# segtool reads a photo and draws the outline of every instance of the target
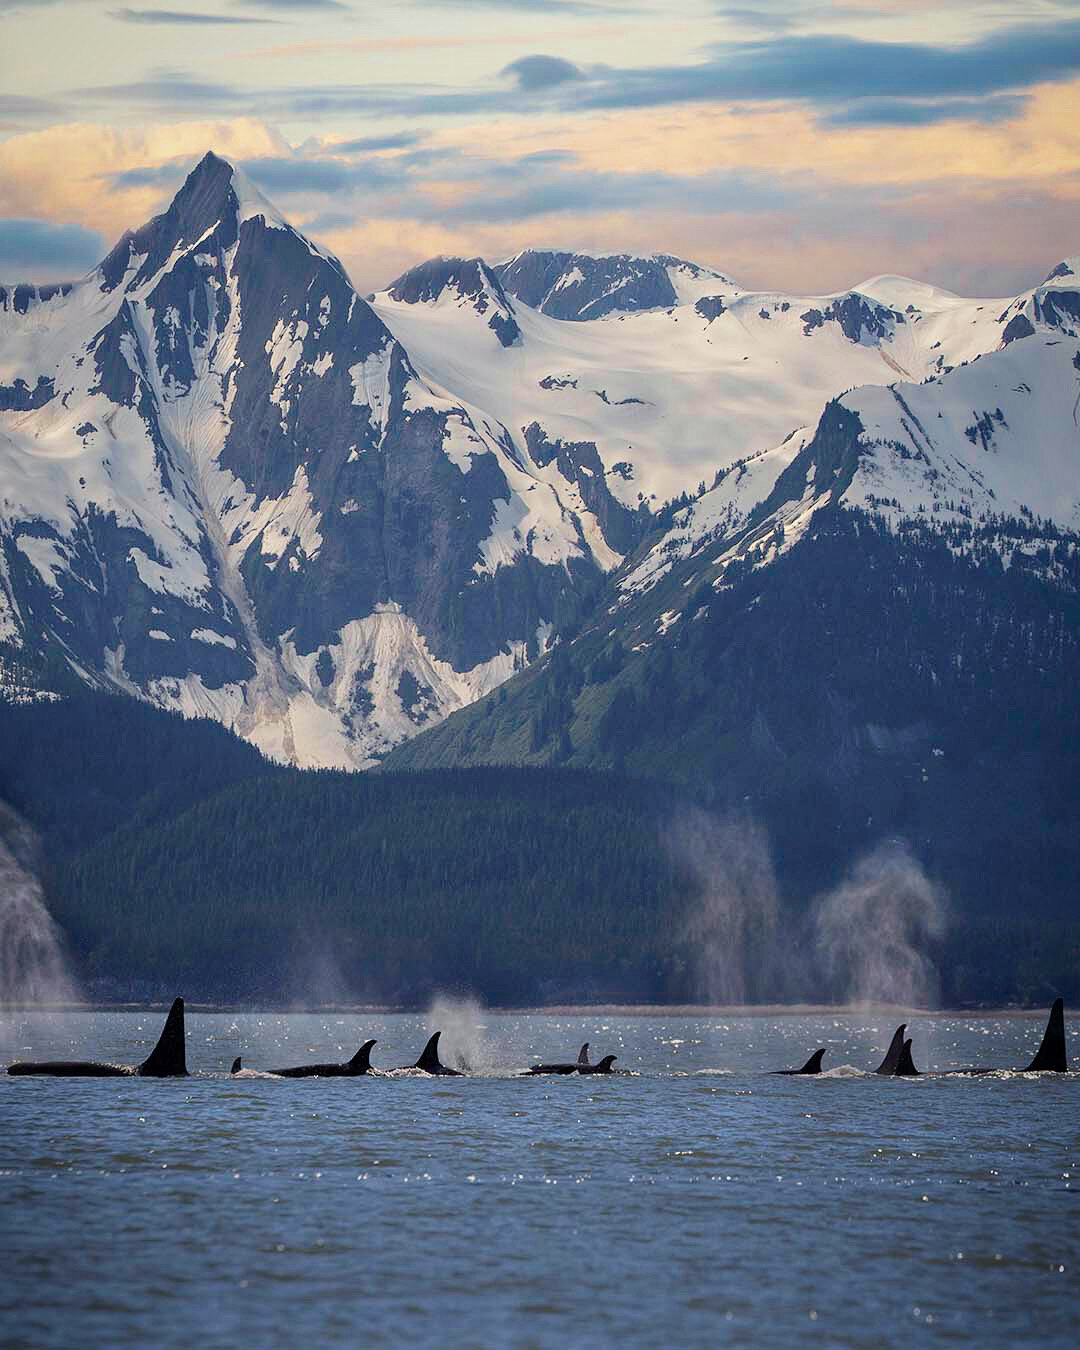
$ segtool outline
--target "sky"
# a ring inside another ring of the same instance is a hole
[[[67,279],[91,269],[121,233],[163,210],[191,167],[208,148],[242,166],[293,223],[340,256],[360,291],[380,289],[407,267],[436,254],[505,258],[527,246],[672,253],[716,268],[750,288],[824,295],[880,273],[899,273],[969,295],[1006,296],[1040,282],[1057,261],[1080,250],[1080,0],[839,0],[753,0],[732,4],[719,0],[381,0],[134,0],[0,0],[0,281]]]

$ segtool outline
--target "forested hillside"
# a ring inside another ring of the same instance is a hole
[[[41,833],[47,895],[87,994],[101,998],[157,997],[182,989],[189,997],[229,1001],[422,1003],[438,990],[468,992],[500,1004],[593,1000],[698,1001],[710,995],[709,972],[702,965],[703,894],[725,880],[705,873],[682,843],[684,822],[728,822],[729,831],[768,838],[787,917],[777,936],[780,954],[797,952],[809,940],[807,909],[817,894],[840,882],[862,847],[890,835],[869,822],[866,794],[886,780],[853,777],[838,794],[823,795],[813,776],[788,768],[770,788],[764,777],[702,773],[693,785],[671,786],[609,770],[499,767],[365,775],[275,767],[214,723],[190,722],[130,700],[83,694],[65,701],[0,707],[0,794]],[[1044,1001],[1053,990],[1080,997],[1080,926],[1069,919],[1067,884],[1015,891],[995,878],[1000,869],[1065,868],[1076,844],[1063,786],[1056,835],[1039,829],[1036,808],[1024,808],[1049,750],[1000,751],[1012,766],[1006,791],[996,775],[969,764],[964,781],[974,795],[938,829],[910,839],[913,854],[949,892],[953,919],[933,951],[943,973],[943,1001]],[[778,984],[774,964],[757,960],[752,939],[744,941],[745,997],[757,1000],[838,996],[805,962]],[[910,770],[893,803],[921,800]],[[996,852],[978,853],[996,827]],[[943,845],[970,832],[976,844]],[[724,941],[721,924],[704,944]]]

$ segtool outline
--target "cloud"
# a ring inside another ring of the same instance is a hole
[[[394,167],[395,161],[370,161],[360,164],[347,164],[337,160],[293,158],[283,156],[246,160],[242,166],[256,184],[268,193],[341,193],[360,189],[367,190],[382,188],[396,189],[403,186],[400,172]]]
[[[440,205],[435,214],[449,222],[513,222],[560,214],[583,216],[595,213],[639,209],[671,213],[725,211],[736,201],[741,212],[749,214],[795,205],[797,194],[765,176],[736,172],[691,176],[656,173],[601,173],[524,160],[491,176],[499,188],[465,198],[455,205]],[[501,186],[509,179],[519,181],[509,189]]]
[[[350,10],[350,6],[338,0],[241,0],[244,4],[278,10],[320,10],[346,12]]]
[[[0,272],[6,279],[54,277],[58,274],[79,275],[94,266],[105,253],[104,242],[98,233],[81,225],[58,223],[32,219],[0,219]]]
[[[924,125],[957,119],[944,100],[970,100],[962,115],[970,120],[995,121],[1015,115],[1021,104],[1001,102],[979,110],[973,101],[1017,92],[1041,83],[1064,81],[1080,73],[1080,21],[1005,28],[959,46],[873,41],[835,34],[788,34],[716,45],[709,59],[694,65],[619,68],[591,67],[588,73],[563,57],[533,52],[502,68],[514,87],[487,85],[440,87],[427,84],[316,84],[252,89],[205,81],[179,71],[159,71],[142,80],[75,91],[84,98],[173,109],[197,104],[225,112],[241,106],[277,116],[323,118],[348,114],[387,118],[448,118],[598,114],[712,103],[719,105],[797,103],[814,107],[835,126]],[[925,106],[936,101],[942,106],[938,115]],[[862,102],[871,105],[865,117],[858,113]]]
[[[95,101],[128,104],[144,104],[160,107],[189,109],[193,105],[217,107],[234,105],[246,99],[241,90],[228,85],[204,81],[182,72],[162,71],[146,79],[118,84],[83,87],[72,92],[75,96]]]
[[[990,124],[1013,119],[1023,114],[1030,100],[1026,95],[1000,94],[981,99],[953,99],[941,101],[921,101],[901,98],[861,99],[824,115],[820,122],[825,127],[928,126],[949,121],[969,121]]]
[[[124,23],[144,25],[261,25],[274,21],[254,16],[237,16],[190,11],[120,8],[108,11],[109,17]]]
[[[28,96],[0,94],[0,118],[46,118],[59,116],[62,111],[59,105],[53,102]]]
[[[583,71],[568,60],[548,55],[536,54],[520,58],[504,67],[500,74],[505,77],[509,76],[514,80],[518,89],[527,92],[539,91],[586,78]]]
[[[401,132],[356,139],[337,143],[329,147],[336,153],[349,154],[361,154],[390,149],[405,149],[418,144],[425,138],[424,133],[414,132]]]
[[[550,14],[555,15],[577,14],[590,16],[605,15],[615,16],[626,12],[626,5],[611,6],[591,0],[418,0],[418,8],[451,8],[457,10],[485,9],[490,10],[510,10],[520,13]]]
[[[142,166],[107,175],[107,179],[112,187],[119,190],[138,188],[167,188],[179,185],[191,167],[185,162],[184,167],[174,162],[156,166]]]
[[[1068,21],[1055,24],[1009,27],[962,46],[938,46],[922,43],[870,41],[843,35],[799,35],[718,45],[711,59],[695,66],[667,66],[614,69],[568,93],[563,106],[574,110],[636,108],[705,101],[797,100],[837,106],[856,99],[981,96],[1071,77],[1080,71],[1080,22]]]

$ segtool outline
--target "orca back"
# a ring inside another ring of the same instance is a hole
[[[139,1076],[165,1077],[170,1076],[187,1076],[185,1042],[184,1001],[178,997],[174,1001],[154,1050],[136,1071]]]
[[[1038,1072],[1043,1071],[1066,1072],[1068,1068],[1064,1024],[1063,998],[1057,998],[1052,1006],[1043,1038],[1038,1051],[1024,1072]]]

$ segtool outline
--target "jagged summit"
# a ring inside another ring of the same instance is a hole
[[[1059,262],[1049,273],[1045,279],[1044,285],[1060,280],[1068,280],[1070,285],[1080,285],[1080,255],[1074,255]]]
[[[111,290],[127,277],[134,260],[139,260],[134,282],[139,284],[157,274],[178,251],[189,249],[205,240],[213,240],[216,245],[226,249],[236,243],[242,225],[257,217],[266,228],[284,231],[301,240],[309,251],[331,263],[344,275],[340,261],[293,228],[243,171],[209,150],[190,172],[166,210],[136,230],[126,232],[97,269],[102,276],[102,289]]]
[[[723,274],[671,255],[659,253],[644,257],[626,253],[596,253],[554,250],[526,250],[491,268],[509,293],[535,309],[558,319],[579,320],[600,318],[613,313],[667,308],[696,299],[718,287],[734,287],[734,283]]]
[[[405,304],[435,304],[449,297],[457,304],[466,304],[487,320],[487,324],[504,348],[520,342],[521,334],[516,320],[514,307],[499,279],[480,257],[469,258],[440,256],[413,267],[394,280],[386,290],[391,300]]]

